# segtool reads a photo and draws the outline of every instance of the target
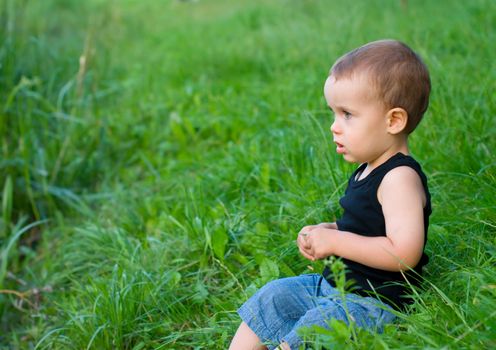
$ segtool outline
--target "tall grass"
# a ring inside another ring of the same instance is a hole
[[[328,130],[330,119],[322,97],[322,85],[332,61],[346,51],[373,39],[393,37],[405,41],[422,55],[430,68],[434,87],[429,112],[411,140],[411,150],[429,175],[434,211],[427,250],[430,257],[425,283],[410,311],[379,335],[334,324],[334,330],[311,335],[314,349],[324,344],[356,349],[423,348],[490,348],[495,346],[495,201],[495,72],[493,68],[496,14],[493,1],[388,1],[272,1],[268,2],[184,1],[54,1],[33,2],[5,0],[1,3],[0,104],[2,215],[0,247],[5,268],[0,296],[0,343],[3,348],[73,349],[225,349],[240,320],[234,311],[255,290],[271,279],[311,271],[294,246],[295,233],[304,225],[335,218],[341,213],[337,202],[352,168],[333,153]],[[45,219],[50,220],[34,229],[28,226]]]

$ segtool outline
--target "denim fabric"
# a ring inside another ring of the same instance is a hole
[[[384,325],[393,321],[395,317],[391,307],[372,297],[364,297],[354,294],[348,294],[344,297],[319,274],[310,274],[294,277],[279,279],[268,283],[238,309],[238,313],[242,319],[270,349],[274,349],[282,342],[287,342],[292,350],[298,349],[302,344],[302,340],[297,334],[297,330],[301,327],[316,325],[329,329],[328,321],[332,319],[342,320],[348,324],[350,320],[360,327],[381,332]],[[345,310],[344,301],[346,305],[348,315]]]

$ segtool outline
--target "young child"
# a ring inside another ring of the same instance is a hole
[[[342,297],[336,289],[328,267],[322,275],[312,274],[276,280],[265,285],[237,311],[243,320],[233,339],[229,349],[264,349],[268,348],[297,349],[303,344],[297,330],[302,327],[316,325],[328,328],[328,322],[332,319],[354,322],[357,326],[380,331],[383,325],[394,320],[392,308],[400,310],[408,303],[408,284],[416,285],[428,259],[424,252],[431,206],[426,177],[417,162],[409,155],[408,136],[416,128],[428,106],[430,90],[430,80],[427,68],[418,55],[403,43],[392,40],[382,40],[369,43],[346,54],[333,65],[324,87],[325,100],[335,116],[331,129],[337,153],[342,155],[346,161],[360,164],[349,180],[345,194],[340,200],[344,215],[336,222],[303,227],[298,235],[297,242],[300,252],[306,259],[313,260],[334,256],[340,257],[345,264],[347,280],[354,283],[351,292]]]

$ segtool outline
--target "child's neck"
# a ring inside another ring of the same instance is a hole
[[[404,138],[398,139],[399,142],[394,143],[379,157],[374,160],[367,162],[367,165],[363,171],[359,176],[359,181],[367,176],[376,168],[385,162],[398,153],[401,153],[405,155],[409,155],[409,149],[407,139],[405,136]]]

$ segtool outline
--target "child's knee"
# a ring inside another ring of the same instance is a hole
[[[285,294],[285,289],[286,289],[284,281],[280,279],[276,280],[274,280],[269,282],[262,287],[258,292],[257,294],[259,294],[259,299],[264,302],[268,302],[269,300],[273,301],[273,300],[278,298],[282,296],[281,295]]]

